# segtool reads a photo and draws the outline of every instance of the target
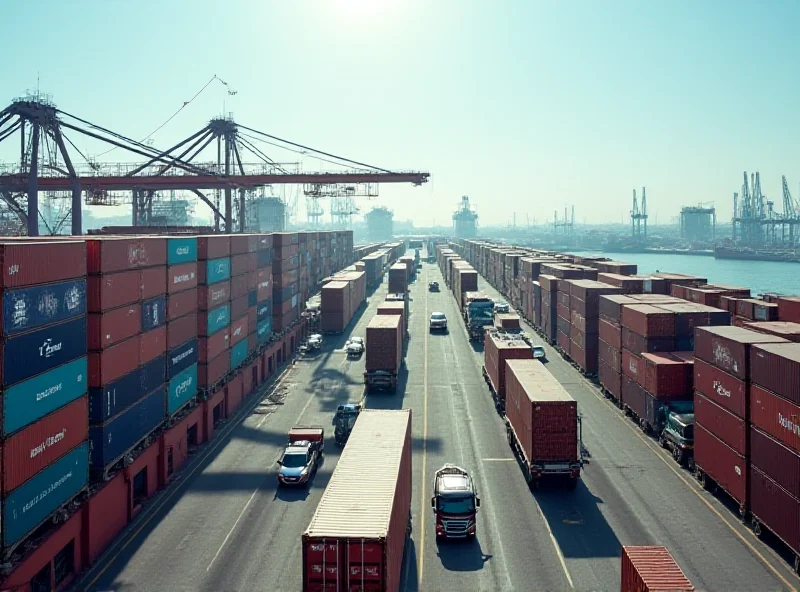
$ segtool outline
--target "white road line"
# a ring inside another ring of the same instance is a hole
[[[242,517],[252,501],[259,490],[258,487],[252,494],[232,527],[209,564],[207,568],[207,572],[209,571],[214,562],[221,552],[227,542],[231,536]]]
[[[548,533],[561,565],[568,582],[570,588],[574,589],[575,587],[559,545],[552,532],[549,523],[540,508],[540,515]]]

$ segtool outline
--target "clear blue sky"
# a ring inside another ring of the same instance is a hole
[[[800,130],[800,52],[797,42],[800,3],[792,1],[647,1],[570,2],[437,0],[327,0],[323,1],[213,0],[1,0],[3,27],[0,99],[5,103],[39,84],[62,109],[141,140],[216,74],[239,93],[233,98],[216,82],[153,139],[163,148],[187,136],[225,108],[250,127],[387,168],[430,170],[433,180],[422,188],[383,186],[377,203],[393,207],[397,219],[412,218],[420,225],[447,222],[461,194],[469,194],[484,224],[507,223],[515,210],[518,220],[551,218],[553,209],[575,203],[577,221],[619,221],[629,209],[632,188],[647,185],[650,210],[662,223],[678,213],[680,205],[714,200],[723,219],[730,216],[732,192],[740,188],[742,171],[760,170],[764,192],[780,204],[780,175],[785,173],[796,196],[800,172],[797,138]]]

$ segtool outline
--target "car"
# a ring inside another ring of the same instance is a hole
[[[352,337],[345,343],[345,350],[348,357],[359,357],[364,351],[364,342],[363,338],[359,337]]]
[[[494,301],[493,312],[496,314],[505,314],[510,312],[510,308],[508,303],[503,301]]]
[[[309,348],[314,349],[320,349],[322,345],[323,340],[322,335],[318,334],[312,334],[308,340],[308,344]]]
[[[447,331],[447,319],[445,313],[441,312],[433,312],[430,317],[429,324],[429,328],[431,332],[439,330]]]
[[[546,352],[543,346],[539,345],[532,345],[532,351],[534,359],[538,359],[546,362]]]
[[[321,461],[324,448],[324,429],[317,427],[296,426],[289,431],[289,441],[281,458],[277,463],[280,467],[278,473],[278,486],[304,486],[308,484],[311,478],[315,473]]]
[[[429,291],[432,292],[438,292],[440,291],[439,284],[438,282],[430,282],[429,285]]]

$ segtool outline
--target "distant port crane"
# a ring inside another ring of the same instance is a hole
[[[735,244],[746,247],[761,247],[766,246],[790,248],[796,248],[800,237],[800,206],[790,193],[786,177],[782,175],[782,199],[783,213],[775,212],[774,201],[770,200],[762,192],[759,171],[749,176],[745,170],[740,192],[733,194],[732,240]]]

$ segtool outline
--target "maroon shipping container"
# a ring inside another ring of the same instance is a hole
[[[340,310],[338,311],[327,311],[321,315],[321,330],[325,333],[342,333],[349,323],[349,316],[347,311]]]
[[[402,263],[396,263],[389,269],[388,280],[388,289],[389,293],[406,293],[408,286],[407,267]]]
[[[218,234],[206,235],[197,236],[197,242],[198,260],[205,260],[222,258],[229,256],[231,252],[230,235]]]
[[[643,387],[645,386],[645,364],[642,358],[623,348],[622,353],[622,373],[626,376],[634,380]]]
[[[259,240],[262,235],[258,234],[234,234],[230,236],[230,249],[231,255],[256,252],[259,248]]]
[[[258,270],[256,278],[257,284],[256,288],[258,292],[257,297],[258,302],[261,302],[272,297],[272,275],[271,268]]]
[[[678,337],[693,337],[695,327],[702,326],[707,326],[711,324],[708,311],[703,309],[710,308],[702,305],[698,305],[690,303],[684,303],[680,304],[664,304],[654,305],[675,315],[675,335]]]
[[[302,536],[303,592],[315,592],[325,590],[354,590],[396,592],[400,590],[404,552],[411,507],[412,489],[411,410],[394,411],[366,409],[361,413],[311,521]],[[354,512],[358,513],[359,521],[348,518]]]
[[[746,419],[748,418],[748,387],[747,383],[696,357],[694,364],[694,386],[695,390],[740,417]]]
[[[598,343],[599,344],[598,351],[598,360],[605,363],[617,373],[621,373],[622,369],[622,351],[600,339]]]
[[[237,298],[231,302],[231,319],[238,319],[247,314],[248,306],[248,295],[244,295]]]
[[[366,330],[366,339],[365,368],[367,372],[378,371],[398,372],[402,361],[403,351],[403,341],[404,329],[401,324],[403,319],[395,315],[376,315],[370,321]]]
[[[556,345],[562,349],[567,355],[569,355],[571,346],[571,342],[570,338],[568,334],[558,330],[557,333]]]
[[[102,350],[136,335],[141,331],[141,306],[137,303],[132,305],[122,307],[102,313],[88,313],[87,318],[87,346],[89,350]]]
[[[256,290],[257,286],[258,271],[251,271],[246,274],[247,282],[247,287],[248,291]]]
[[[634,379],[622,373],[621,394],[620,399],[623,405],[631,410],[635,415],[641,419],[647,417],[648,395],[642,386],[637,383]]]
[[[101,312],[113,309],[136,302],[140,299],[141,287],[141,275],[139,270],[130,271],[96,276],[88,276],[87,281],[87,311],[92,312]]]
[[[198,340],[198,361],[205,364],[221,355],[224,352],[232,345],[230,336],[229,327],[219,331],[210,337],[200,337]]]
[[[167,329],[166,324],[162,326],[152,329],[140,335],[140,354],[139,363],[143,365],[166,353],[167,349]]]
[[[392,301],[384,302],[377,307],[376,314],[381,315],[399,315],[402,320],[402,326],[407,329],[408,327],[406,316],[406,306],[404,302]]]
[[[706,429],[745,458],[749,458],[747,447],[747,430],[748,424],[742,419],[699,393],[695,393],[694,400],[694,406],[695,422]]]
[[[88,429],[88,405],[87,396],[75,400],[8,437],[2,443],[2,492],[4,496],[18,487],[72,449],[87,439]]]
[[[88,359],[89,388],[95,388],[104,386],[132,371],[140,365],[139,344],[139,335],[117,344],[101,352],[89,352]]]
[[[168,322],[166,326],[167,328],[167,345],[168,349],[172,349],[182,344],[198,335],[198,313],[192,313]]]
[[[198,387],[209,387],[216,383],[230,371],[230,353],[226,351],[207,364],[198,364]]]
[[[777,299],[779,319],[781,321],[800,323],[800,296],[779,296]]]
[[[245,338],[246,338],[249,333],[249,319],[247,313],[244,316],[235,321],[233,321],[230,327],[230,347],[232,347]]]
[[[234,277],[246,274],[249,270],[249,255],[246,253],[231,256],[230,263],[231,268],[230,275]]]
[[[607,364],[601,360],[599,363],[598,374],[600,384],[618,400],[621,400],[622,392],[622,377],[621,373],[616,371]]]
[[[641,357],[644,364],[644,382],[642,386],[655,397],[669,399],[674,398],[682,400],[692,396],[693,388],[693,364],[688,361],[678,358],[669,353],[660,354],[648,353],[643,353]]]
[[[226,302],[230,301],[230,281],[222,281],[209,286],[201,285],[197,286],[197,293],[198,309],[201,311],[211,310],[220,306]]]
[[[749,448],[751,465],[757,467],[789,492],[800,494],[800,452],[795,451],[785,445],[754,426],[749,425]]]
[[[657,353],[674,351],[676,343],[675,339],[671,337],[647,337],[637,333],[627,328],[623,327],[621,331],[622,339],[622,347],[637,355],[644,353]]]
[[[198,310],[197,295],[196,290],[187,290],[182,292],[168,296],[167,303],[167,320],[171,321],[180,317]]]
[[[520,319],[518,315],[511,313],[499,314],[495,315],[495,327],[499,329],[504,329],[506,330],[513,329],[521,330]]]
[[[697,468],[714,480],[718,486],[739,503],[742,508],[746,508],[748,503],[747,494],[747,460],[701,425],[695,424],[694,435],[694,457]]]
[[[550,293],[557,293],[559,288],[559,283],[560,279],[555,276],[547,274],[541,274],[539,277],[539,281],[542,289]]]
[[[570,347],[569,352],[570,356],[575,362],[586,374],[593,375],[597,373],[599,357],[597,334],[592,334],[586,335],[580,332],[574,332],[576,337],[570,338]]]
[[[138,236],[134,237],[120,237],[86,238],[87,274],[103,274],[118,271],[166,265],[167,257],[167,243],[165,237],[153,237]]]
[[[81,241],[36,242],[28,241],[0,243],[0,260],[2,264],[2,287],[10,288],[47,283],[83,277],[87,274],[86,255],[86,243]]]
[[[800,343],[784,343],[782,344],[764,344],[754,345],[751,350],[751,378],[752,382],[800,405]]]
[[[167,268],[167,294],[174,294],[182,291],[196,288],[198,284],[198,272],[197,274],[198,265],[195,261],[194,262],[171,266]]]
[[[621,290],[625,294],[641,293],[643,289],[644,278],[618,274],[616,273],[598,273],[598,282],[602,282],[608,285],[613,286]]]
[[[726,327],[720,326],[718,327],[697,327],[695,334],[695,356],[743,380],[749,380],[750,358],[750,348],[751,344],[770,343],[787,343],[786,340],[774,336],[756,333],[743,328],[731,326]]]
[[[230,281],[230,298],[233,300],[242,296],[246,296],[248,291],[248,279],[246,275],[239,275],[241,276],[232,277]]]
[[[744,323],[743,327],[757,332],[781,337],[795,343],[800,342],[800,323],[781,321],[773,322],[754,322]]]
[[[257,321],[257,317],[258,307],[254,306],[248,308],[247,318],[248,328],[251,334],[256,331]]]
[[[638,301],[633,299],[625,295],[613,294],[611,295],[604,295],[599,298],[599,312],[600,316],[611,321],[618,324],[621,322],[623,306],[637,304]]]
[[[634,332],[647,337],[674,337],[675,333],[675,317],[674,313],[663,310],[653,305],[645,304],[640,304],[636,305],[627,305],[623,307],[622,314],[622,326]]]
[[[665,546],[623,546],[622,551],[621,574],[621,592],[693,592],[695,588],[685,575]]]
[[[622,330],[621,326],[601,318],[598,324],[598,332],[600,340],[604,341],[615,349],[620,350],[622,349]]]
[[[501,401],[505,400],[506,382],[506,361],[510,359],[533,359],[532,349],[529,344],[514,336],[486,330],[484,340],[485,359],[484,364],[486,375],[497,398]],[[569,338],[566,337],[567,348],[569,346]]]
[[[750,465],[750,509],[754,521],[764,525],[796,553],[800,553],[800,500],[779,485],[756,466]]]
[[[755,426],[774,437],[796,451],[800,452],[800,406],[773,393],[755,384],[750,384],[750,422]]]
[[[141,287],[140,298],[144,300],[159,296],[167,293],[167,288],[168,284],[166,266],[160,266],[140,270],[140,277]]]

